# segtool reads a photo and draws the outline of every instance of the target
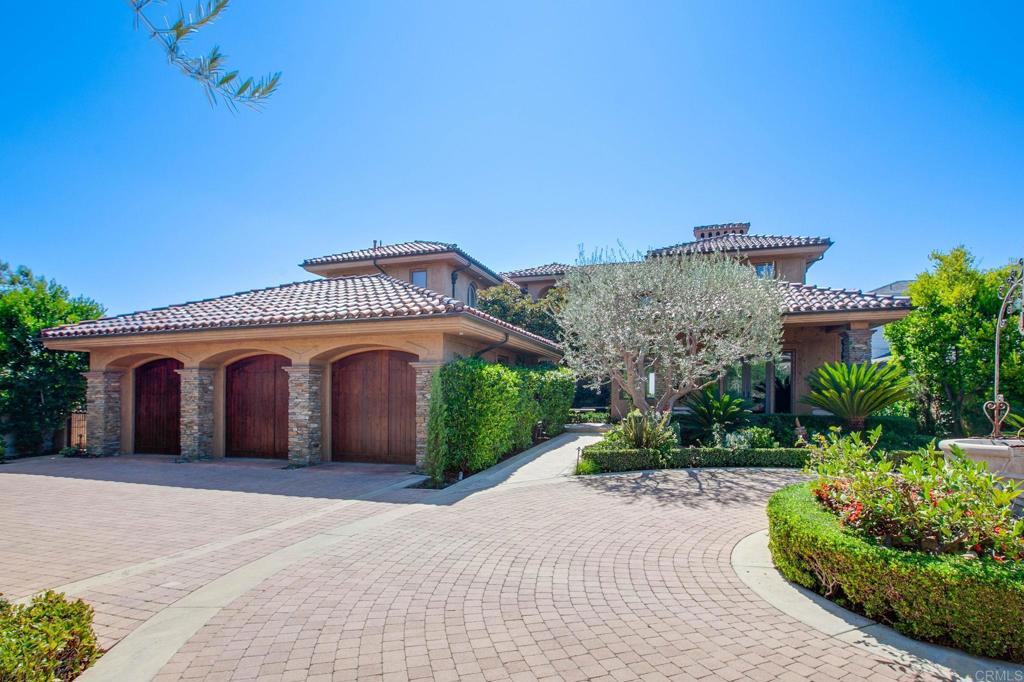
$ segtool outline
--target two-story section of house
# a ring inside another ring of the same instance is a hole
[[[647,258],[679,257],[716,252],[726,252],[753,266],[759,275],[777,280],[785,303],[783,348],[781,362],[742,362],[720,379],[720,389],[748,398],[756,412],[789,413],[807,413],[812,409],[799,401],[808,391],[806,376],[823,363],[835,361],[860,362],[871,360],[871,330],[906,315],[910,308],[909,298],[896,296],[864,293],[860,291],[818,287],[806,283],[808,269],[823,256],[833,243],[826,238],[750,234],[750,223],[728,223],[694,227],[691,241],[648,251]],[[541,296],[563,277],[569,266],[552,264],[502,273],[536,298]],[[619,416],[628,411],[629,400],[624,392],[612,387],[612,411]],[[651,376],[649,383],[652,394],[657,390],[657,376]]]

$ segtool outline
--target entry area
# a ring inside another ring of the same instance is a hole
[[[146,363],[134,369],[134,452],[141,454],[157,454],[180,455],[180,376],[176,370],[184,367],[180,361],[169,358],[161,358]]]
[[[396,351],[379,350],[360,353],[343,358],[331,365],[331,428],[332,460],[337,461],[355,461],[408,464],[415,464],[415,417],[416,401],[415,388],[416,374],[410,363],[418,360],[417,355]]]
[[[291,365],[291,361],[284,356],[267,354],[248,357],[228,365],[225,374],[225,455],[230,456],[275,458],[286,459],[288,455],[288,377],[283,368]]]

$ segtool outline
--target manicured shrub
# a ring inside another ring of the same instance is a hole
[[[812,493],[813,484],[797,484],[777,491],[768,504],[770,547],[776,565],[786,578],[888,625],[909,636],[957,647],[969,653],[1024,662],[1024,628],[1020,627],[1024,606],[1024,562],[1006,562],[892,549],[842,527],[840,519],[819,504]]]
[[[575,473],[577,475],[591,475],[601,473],[600,467],[594,462],[588,459],[581,458],[576,466]]]
[[[575,382],[565,369],[541,369],[511,368],[501,364],[488,363],[476,358],[467,358],[443,365],[433,377],[429,414],[426,470],[437,483],[457,474],[468,475],[492,466],[503,456],[515,450],[528,448],[533,442],[537,423],[543,423],[548,433],[561,433],[568,418]]]
[[[536,377],[537,387],[537,396],[544,432],[550,436],[556,435],[564,431],[564,425],[569,422],[569,417],[575,393],[575,381],[571,372],[566,368],[543,370],[528,370]]]
[[[92,627],[93,609],[81,600],[70,601],[61,594],[49,591],[33,598],[29,605],[14,605],[0,598],[0,679],[4,682],[53,682],[70,680],[76,677],[98,658],[101,653]]]
[[[676,448],[667,452],[648,449],[644,450],[618,447],[612,443],[603,442],[583,449],[581,461],[586,460],[593,463],[602,472],[613,472],[654,469],[715,467],[775,467],[798,468],[805,466],[809,452],[804,448],[745,449],[713,448]]]

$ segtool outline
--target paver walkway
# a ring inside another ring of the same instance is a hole
[[[152,460],[36,460],[0,466],[0,517],[13,532],[0,537],[0,589],[14,595],[76,581],[71,590],[96,605],[98,624],[106,646],[118,642],[87,679],[230,680],[463,680],[922,679],[896,662],[820,633],[767,605],[738,578],[730,564],[731,549],[745,536],[766,526],[763,507],[772,491],[798,477],[782,470],[697,470],[570,478],[577,448],[595,437],[566,434],[534,451],[443,491],[403,488],[407,471],[321,467],[295,473],[247,463],[172,465]],[[134,646],[137,677],[110,673]],[[221,484],[191,488],[186,482],[225,470]],[[167,649],[155,657],[145,642]],[[170,485],[154,484],[162,476],[172,476]]]

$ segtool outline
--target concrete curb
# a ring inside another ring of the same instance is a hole
[[[847,610],[817,594],[789,582],[775,569],[768,546],[768,531],[762,530],[744,537],[733,549],[730,563],[740,579],[762,599],[784,613],[828,636],[859,647],[871,655],[882,655],[895,660],[915,672],[967,680],[994,679],[1013,680],[1024,679],[1024,666],[970,655],[957,650],[911,639],[882,624]]]

